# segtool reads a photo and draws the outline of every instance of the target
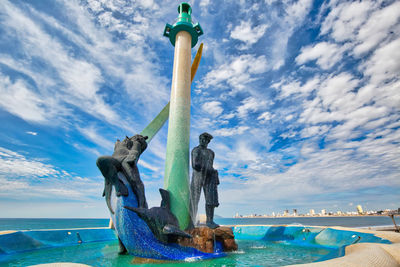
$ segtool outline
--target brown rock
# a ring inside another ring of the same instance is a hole
[[[199,237],[195,242],[195,247],[202,251],[205,251],[206,249],[206,244],[207,240],[203,237]]]
[[[213,253],[214,251],[213,241],[209,240],[207,242],[206,240],[205,248],[205,252],[209,253]]]
[[[234,239],[225,239],[223,245],[224,252],[225,251],[234,251],[238,249],[238,247]]]
[[[226,239],[230,239],[234,238],[234,236],[232,228],[228,227],[219,227],[215,229],[214,232],[217,237],[221,237],[224,241]]]
[[[192,229],[187,232],[192,235],[193,239],[185,238],[181,238],[178,242],[181,246],[192,247],[204,252],[213,253],[214,249],[214,236],[217,241],[222,243],[223,247],[223,251],[230,251],[237,250],[237,245],[234,239],[232,228],[228,227],[219,227],[215,229],[211,229],[207,227],[200,227]]]
[[[209,240],[213,240],[214,236],[214,234],[213,230],[207,227],[205,227],[204,234],[205,237]]]

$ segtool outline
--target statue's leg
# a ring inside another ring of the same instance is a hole
[[[120,167],[120,165],[119,161],[114,158],[110,156],[102,156],[97,159],[96,164],[100,170],[106,181],[105,182],[105,188],[104,194],[107,190],[108,192],[107,187],[108,186],[114,185],[116,189],[117,195],[118,196],[122,195],[126,196],[128,195],[128,191],[124,184],[120,181],[117,174]]]
[[[218,201],[219,200],[215,199],[216,195],[216,187],[214,183],[208,183],[204,185],[204,190],[206,206],[206,225],[210,228],[214,229],[218,227],[220,226],[214,222],[214,210],[217,205],[218,207]]]
[[[145,195],[145,190],[143,182],[141,181],[139,172],[137,166],[134,164],[130,164],[123,160],[122,164],[122,168],[127,179],[130,184],[132,189],[136,196],[138,201],[138,207],[141,208],[148,208],[148,207]]]
[[[197,222],[195,222],[197,214],[198,208],[198,204],[200,199],[201,191],[201,179],[198,179],[202,177],[196,177],[195,173],[192,177],[190,192],[191,199],[190,204],[191,202],[191,216],[194,223],[194,224]]]
[[[206,205],[206,217],[207,215],[206,225],[210,228],[214,229],[218,227],[220,226],[213,221],[214,217],[214,212],[215,206],[211,205]]]

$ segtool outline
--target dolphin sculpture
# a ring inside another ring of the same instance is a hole
[[[142,219],[146,222],[150,229],[157,239],[164,243],[176,242],[178,237],[182,237],[191,238],[192,236],[181,230],[180,230],[178,221],[174,214],[170,211],[170,199],[169,192],[163,189],[159,189],[162,198],[161,207],[154,207],[150,209],[140,208],[125,206],[125,208],[134,212]]]

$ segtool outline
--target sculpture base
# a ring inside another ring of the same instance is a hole
[[[235,241],[233,232],[232,228],[228,227],[219,227],[215,229],[212,229],[208,227],[204,227],[200,226],[202,227],[197,227],[191,230],[187,231],[193,238],[192,239],[186,238],[182,238],[178,240],[178,244],[182,246],[188,247],[192,247],[203,252],[209,253],[213,253],[219,250],[224,252],[235,251],[238,247]]]

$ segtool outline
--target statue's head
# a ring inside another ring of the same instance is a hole
[[[149,136],[135,135],[131,137],[126,136],[124,140],[121,143],[126,147],[129,149],[132,149],[138,151],[140,155],[147,147],[147,144],[146,139],[147,141],[148,137]],[[120,140],[116,141],[119,142],[119,141]]]
[[[201,146],[206,147],[207,147],[208,143],[209,143],[213,137],[211,134],[204,132],[206,133],[202,133],[199,137],[199,142]]]
[[[133,146],[138,150],[140,150],[140,154],[147,148],[147,144],[146,140],[148,139],[148,136],[143,136],[138,134],[133,136],[130,139],[132,143],[132,147]]]

